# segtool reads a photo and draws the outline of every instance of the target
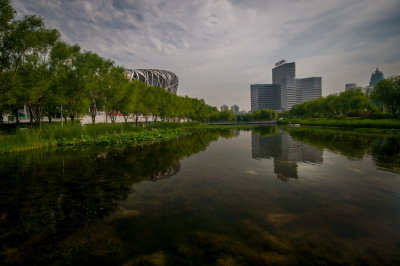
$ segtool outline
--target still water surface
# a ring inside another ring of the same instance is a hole
[[[208,132],[144,147],[125,146],[110,148],[101,147],[19,153],[0,157],[0,264],[13,265],[29,264],[110,265],[122,264],[133,265],[268,265],[273,264],[292,265],[305,264],[400,265],[400,140],[378,135],[365,135],[349,131],[325,130],[304,128],[284,130],[272,126],[247,131],[229,130]]]

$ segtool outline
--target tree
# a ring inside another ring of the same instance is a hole
[[[85,92],[85,89],[82,82],[80,82],[80,69],[77,68],[78,63],[78,59],[80,56],[80,49],[79,45],[72,45],[62,42],[58,42],[53,49],[51,53],[51,68],[53,76],[53,80],[50,97],[52,98],[46,103],[47,114],[61,113],[61,116],[66,120],[68,116],[71,118],[72,124],[76,116],[87,112],[88,103]]]
[[[384,107],[388,109],[391,113],[393,117],[397,114],[400,104],[400,76],[395,76],[381,81],[377,84],[375,86],[371,93],[371,99],[375,100],[383,104]]]
[[[122,103],[123,99],[126,95],[126,91],[128,86],[129,81],[125,78],[124,73],[124,68],[120,67],[111,66],[109,72],[104,73],[104,82],[103,86],[104,92],[104,108],[106,113],[110,118],[111,122],[116,122],[116,116],[120,111],[122,107]]]

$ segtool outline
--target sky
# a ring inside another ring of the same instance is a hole
[[[177,94],[204,99],[209,104],[217,107],[236,104],[243,110],[250,110],[250,84],[273,82],[271,70],[276,62],[285,59],[289,62],[296,62],[296,78],[322,76],[322,95],[326,95],[343,91],[346,83],[356,83],[361,86],[368,85],[371,73],[378,67],[386,77],[400,74],[400,0],[183,0],[12,0],[19,17],[28,14],[37,14],[44,18],[48,26],[60,30],[63,40],[71,44],[77,43],[85,50],[92,51],[126,68],[149,68],[169,70],[177,75],[180,81]]]

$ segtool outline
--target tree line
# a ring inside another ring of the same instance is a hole
[[[399,76],[381,80],[369,93],[363,93],[362,89],[360,88],[353,89],[319,98],[295,105],[291,110],[282,113],[282,116],[286,118],[329,118],[352,117],[385,116],[385,112],[390,114],[392,117],[396,117],[399,113],[400,101],[400,77]]]
[[[102,110],[112,122],[116,121],[116,116],[122,114],[127,119],[130,114],[137,121],[141,115],[147,120],[151,117],[154,121],[170,119],[178,120],[185,119],[204,121],[208,119],[211,114],[217,112],[216,108],[208,105],[201,99],[178,96],[161,88],[148,86],[141,82],[131,82],[126,79],[124,68],[117,66],[113,61],[101,57],[95,53],[88,51],[83,51],[78,44],[71,45],[61,40],[61,36],[59,30],[47,28],[41,17],[34,15],[27,15],[20,19],[16,19],[16,12],[12,7],[9,0],[0,0],[0,123],[3,123],[3,114],[12,113],[18,121],[18,110],[26,106],[32,123],[40,123],[43,116],[47,116],[50,123],[54,116],[60,116],[65,119],[70,118],[72,123],[77,116],[89,113],[94,124],[97,114]]]

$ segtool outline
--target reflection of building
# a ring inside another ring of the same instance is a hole
[[[286,182],[291,178],[297,178],[297,162],[318,163],[322,163],[323,159],[323,151],[298,141],[296,141],[286,132],[281,132],[276,135],[268,137],[262,137],[253,132],[252,133],[252,158],[258,159],[269,158],[274,158],[274,172],[278,178]]]
[[[133,69],[135,70],[126,69],[126,77],[130,80],[141,81],[145,83],[150,86],[155,86],[159,87],[164,88],[168,91],[176,94],[179,81],[177,76],[173,73],[169,71],[164,70],[148,69]]]
[[[375,72],[372,73],[371,76],[369,84],[369,86],[374,86],[379,82],[384,79],[384,76],[382,72],[377,68],[376,68]]]

